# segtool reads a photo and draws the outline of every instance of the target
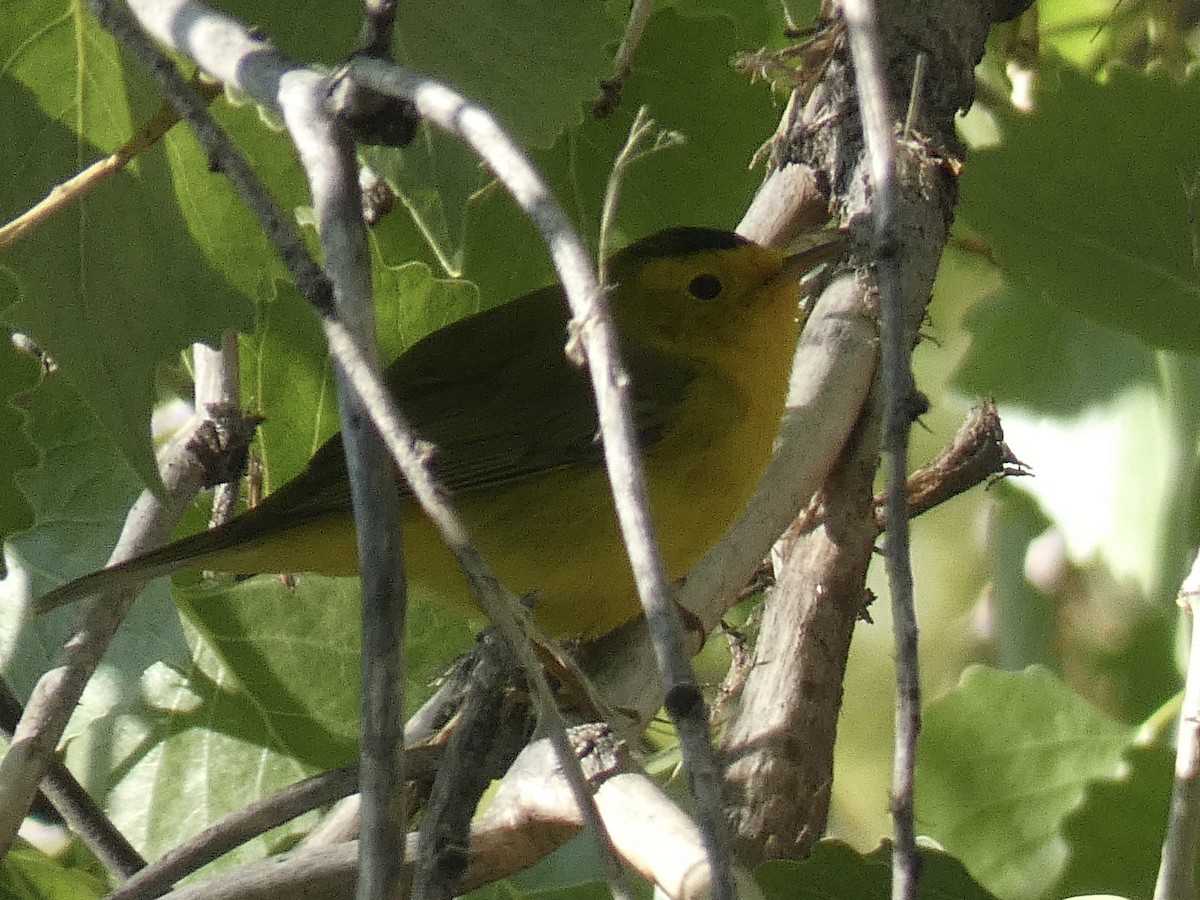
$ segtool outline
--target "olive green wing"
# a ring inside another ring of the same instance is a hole
[[[480,491],[565,467],[601,464],[594,399],[586,371],[570,365],[563,354],[568,316],[560,291],[552,287],[468,318],[432,334],[410,348],[385,373],[389,388],[417,436],[433,445],[433,469],[453,494]],[[305,523],[352,509],[341,439],[336,435],[319,448],[305,470],[255,507],[216,529],[196,534],[125,563],[81,577],[39,598],[34,608],[39,613],[99,591],[164,575],[277,531],[281,521]],[[653,445],[673,421],[696,372],[687,363],[637,343],[625,342],[621,349],[631,376],[634,424],[643,447]]]
[[[401,356],[385,373],[389,388],[417,436],[433,445],[433,469],[453,493],[483,490],[568,466],[599,464],[602,458],[594,400],[588,373],[568,363],[563,350],[567,333],[567,312],[560,290],[552,288],[524,296],[501,307],[464,319],[423,339]],[[696,373],[687,363],[628,340],[621,347],[631,376],[634,425],[643,446],[651,446],[672,422]],[[349,507],[341,439],[334,437],[319,450],[303,474],[270,497],[316,512]]]

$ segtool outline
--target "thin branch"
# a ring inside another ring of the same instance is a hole
[[[1196,896],[1195,872],[1197,848],[1200,837],[1200,628],[1197,624],[1196,606],[1200,596],[1200,555],[1196,556],[1190,571],[1181,587],[1177,602],[1187,615],[1191,633],[1189,658],[1182,704],[1179,714],[1175,775],[1170,808],[1154,895],[1155,900],[1193,900]]]
[[[395,0],[364,0],[365,15],[360,35],[360,51],[383,58],[391,58],[397,4]]]
[[[400,535],[399,494],[387,451],[371,426],[370,417],[342,367],[336,369],[338,404],[355,520],[363,608],[361,664],[362,678],[360,758],[362,803],[357,897],[361,900],[381,900],[401,890],[400,858],[407,827],[404,784],[402,731],[405,671],[403,647],[407,592]],[[323,80],[314,75],[307,79],[291,79],[280,95],[285,121],[309,181],[325,267],[334,289],[338,320],[361,349],[373,376],[379,377],[381,369],[375,333],[370,264],[353,144],[325,107],[327,89]]]
[[[450,547],[489,616],[518,655],[542,704],[551,695],[516,617],[517,602],[500,585],[477,551],[462,520],[444,500],[445,494],[425,466],[426,456],[402,417],[392,408],[386,387],[357,340],[334,315],[331,285],[308,254],[289,218],[282,213],[240,153],[158,51],[136,30],[123,36],[194,131],[198,139],[245,200],[289,268],[300,292],[316,307],[331,354],[365,406],[414,495]],[[259,101],[287,115],[287,97],[306,98],[316,75],[295,66],[270,46],[251,37],[236,21],[191,0],[133,0],[131,6],[140,21],[155,37],[192,56],[203,69],[244,89]],[[515,148],[505,140],[510,157],[504,168],[511,178],[514,159],[521,174],[515,193],[547,237],[569,298],[599,294],[586,252],[561,210]],[[481,108],[467,108],[450,89],[405,75],[398,68],[370,58],[359,58],[353,65],[402,74],[405,86],[425,88],[419,95],[431,108],[450,117],[442,122],[460,122],[470,133],[488,132],[496,142],[501,132]],[[550,736],[560,753],[560,762],[579,792],[578,800],[585,811],[593,804],[568,743],[550,721]],[[633,443],[627,408],[624,431],[611,442],[627,454]],[[607,362],[612,356],[613,334],[591,321],[589,330],[608,338],[607,351],[594,354]],[[619,392],[614,374],[606,385],[609,396]],[[551,702],[542,712],[552,719],[559,715]],[[94,0],[108,15],[113,11],[100,0]],[[246,57],[253,57],[254,65],[241,65]],[[660,568],[660,593],[666,597]],[[303,123],[295,120],[291,126],[298,131]],[[591,821],[599,822],[592,806]],[[397,90],[374,88],[395,95]],[[601,401],[601,410],[612,406]]]
[[[446,743],[444,760],[432,782],[420,825],[411,894],[414,900],[449,900],[459,894],[468,856],[471,823],[485,789],[508,769],[528,741],[533,722],[531,704],[522,684],[519,664],[494,629],[485,632],[467,658],[469,663],[455,708],[452,731]]]
[[[918,663],[918,635],[914,605],[905,486],[909,435],[916,391],[911,370],[911,349],[906,340],[898,240],[895,231],[897,194],[892,112],[884,76],[873,0],[842,0],[855,72],[871,179],[875,272],[881,311],[881,363],[884,394],[884,429],[882,437],[888,495],[885,552],[891,593],[896,651],[895,745],[891,807],[895,832],[892,891],[894,900],[912,900],[916,895],[919,867],[913,808],[916,743],[920,725],[920,693]]]
[[[646,488],[627,400],[627,379],[617,351],[615,331],[577,235],[524,156],[485,110],[469,103],[450,88],[373,59],[365,58],[351,62],[348,75],[380,92],[410,98],[423,118],[463,139],[487,164],[543,233],[557,267],[573,313],[571,343],[582,343],[596,396],[605,459],[620,524],[667,693],[667,709],[680,726],[685,765],[692,780],[713,780],[713,790],[696,793],[697,800],[719,795],[717,768],[702,698],[694,680],[679,630],[648,510]],[[718,900],[732,900],[727,850],[720,839],[720,809],[699,809],[699,816],[713,840],[709,847],[716,873],[715,890]],[[687,735],[696,727],[703,728],[703,741],[698,734]]]
[[[598,118],[607,118],[613,114],[620,102],[623,85],[631,70],[633,58],[642,39],[653,8],[653,0],[633,0],[623,36],[615,57],[613,76],[601,82],[602,97],[593,105],[593,114]]]
[[[641,106],[635,116],[624,145],[614,161],[607,185],[602,207],[599,229],[598,248],[599,264],[598,277],[602,285],[608,284],[605,261],[610,251],[609,237],[614,224],[619,203],[620,192],[627,170],[636,162],[651,154],[682,145],[686,139],[681,133],[668,130],[658,130],[650,147],[645,146],[647,140],[654,131],[656,125],[655,120],[649,117],[647,107]]]
[[[153,146],[181,119],[171,104],[164,104],[129,140],[110,156],[94,163],[53,189],[44,199],[16,218],[0,227],[0,250],[5,249],[36,227],[121,171],[139,154]],[[196,87],[209,102],[221,92],[219,86],[197,82]]]
[[[62,762],[56,758],[51,762],[39,789],[53,809],[103,864],[118,881],[129,878],[146,866],[146,862]],[[23,709],[6,682],[0,679],[0,732],[11,741],[15,726],[23,714]]]
[[[201,343],[193,346],[196,409],[206,411],[223,420],[240,420],[240,367],[236,332],[228,330],[222,337],[221,350],[215,351]],[[214,490],[209,527],[216,527],[234,517],[241,472],[238,477],[220,483]]]
[[[58,744],[86,686],[140,591],[140,585],[91,598],[82,609],[76,628],[60,652],[56,665],[39,679],[17,726],[8,751],[0,765],[0,858],[7,854],[40,783],[53,759]],[[166,541],[183,513],[206,479],[196,444],[205,436],[215,437],[208,422],[202,422],[173,441],[159,457],[165,493],[161,499],[149,490],[144,491],[131,509],[109,563],[128,560]]]

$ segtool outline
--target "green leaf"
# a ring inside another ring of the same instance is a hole
[[[374,147],[361,150],[363,159],[393,190],[447,273],[461,276],[464,252],[466,213],[469,199],[487,183],[489,177],[475,156],[460,141],[422,122],[414,142],[402,150]]]
[[[288,272],[256,220],[225,174],[213,170],[207,155],[188,128],[178,125],[166,134],[162,145],[182,220],[207,265],[222,276],[234,291],[252,301],[271,296],[273,280],[288,278]],[[234,105],[228,93],[211,102],[209,109],[220,125],[225,128],[286,215],[296,207],[310,203],[306,180],[288,136],[265,126],[253,104]]]
[[[18,351],[10,342],[0,348],[0,434],[8,435],[8,439],[0,443],[0,473],[11,473],[34,466],[37,460],[36,451],[26,439],[21,429],[20,407],[28,403],[28,392],[36,386],[40,364],[31,353]],[[33,515],[31,508],[11,477],[0,477],[0,549],[11,535],[32,525]],[[0,578],[6,574],[4,555],[0,552]]]
[[[136,163],[28,233],[4,254],[3,263],[10,277],[0,280],[0,300],[7,323],[29,335],[52,356],[90,404],[146,484],[160,485],[148,435],[153,375],[159,360],[196,341],[216,342],[223,328],[249,326],[249,307],[205,261],[184,229],[161,148],[144,153]],[[5,5],[6,27],[0,34],[0,59],[7,60],[0,81],[0,113],[10,134],[37,135],[0,157],[0,180],[10,187],[0,198],[0,220],[9,220],[35,204],[53,187],[124,142],[159,103],[139,76],[127,76],[112,38],[76,11],[65,15],[39,2],[27,1]]]
[[[294,587],[286,587],[274,576],[257,577],[235,584],[225,582],[197,585],[194,576],[176,578],[176,598],[227,671],[260,709],[259,716],[281,752],[314,768],[345,764],[354,754],[357,742],[359,704],[360,594],[358,579],[296,575]],[[406,644],[406,706],[412,711],[431,694],[431,687],[454,658],[472,645],[475,631],[462,617],[422,603],[417,585],[410,606]],[[246,740],[255,740],[254,732],[237,735]]]
[[[36,527],[11,539],[9,547],[26,578],[7,578],[0,586],[6,596],[0,604],[0,666],[16,691],[23,697],[53,664],[62,644],[75,627],[78,610],[66,608],[32,620],[23,615],[29,597],[103,565],[141,484],[69,383],[52,373],[28,395],[23,433],[38,450],[38,467],[17,473],[15,482],[32,508]],[[84,733],[100,719],[107,724],[95,727],[94,736],[106,742],[105,727],[110,729],[129,706],[138,704],[142,674],[158,661],[184,666],[190,658],[165,582],[149,587],[116,635],[67,732],[68,738]]]
[[[445,2],[401,4],[397,13],[396,54],[401,63],[446,81],[460,91],[487,105],[523,147],[549,147],[565,129],[582,122],[584,105],[599,96],[599,81],[612,73],[612,55],[620,31],[595,0],[562,0],[549,4],[534,0],[449,0]]]
[[[969,395],[986,396],[1042,415],[1063,416],[1078,414],[1097,404],[1106,404],[1130,387],[1157,384],[1159,374],[1154,352],[1134,336],[1095,323],[1076,312],[1040,299],[1023,284],[1009,284],[980,302],[966,317],[965,324],[971,335],[971,346],[954,377],[954,385]],[[1020,365],[1013,364],[1014,350],[1020,350]]]
[[[79,753],[72,743],[66,759],[74,770],[102,769],[103,788],[92,790],[104,799],[105,810],[141,853],[152,859],[232,812],[269,795],[315,770],[303,745],[297,746],[291,736],[276,733],[264,702],[246,690],[203,639],[192,634],[194,663],[177,671],[162,666],[148,672],[143,682],[141,707],[129,710],[122,726],[109,734],[107,743]],[[220,859],[209,871],[228,868],[283,849],[281,845],[312,824],[316,816],[308,814],[246,844]]]
[[[1041,72],[1034,115],[1011,114],[1000,120],[1005,139],[999,147],[972,155],[961,182],[963,215],[991,244],[1010,281],[1023,283],[1035,296],[1077,312],[1097,323],[1137,337],[1153,347],[1200,352],[1200,235],[1196,230],[1196,203],[1200,201],[1200,159],[1193,139],[1200,123],[1200,95],[1194,83],[1179,84],[1164,72],[1145,74],[1118,68],[1103,85],[1065,66]]]
[[[103,565],[132,503],[141,491],[141,481],[129,467],[121,464],[115,444],[100,428],[77,391],[58,372],[47,376],[27,397],[23,431],[38,453],[37,467],[15,473],[14,480],[35,514],[36,529],[12,541],[32,579],[35,594]]]
[[[0,895],[7,900],[92,900],[109,894],[109,887],[89,871],[64,863],[19,840],[0,862]]]
[[[755,877],[767,900],[885,900],[891,897],[891,845],[883,845],[865,856],[838,840],[822,840],[816,844],[810,857],[802,862],[782,860],[769,861],[756,868]],[[946,897],[961,900],[992,900],[993,896],[971,878],[961,862],[942,852],[921,848],[921,876],[916,897],[925,900],[941,900]]]
[[[929,704],[924,715],[917,766],[917,819],[919,827],[965,864],[975,878],[998,895],[1011,899],[1048,897],[1047,889],[1065,868],[1069,850],[1064,835],[1064,820],[1081,805],[1090,781],[1117,778],[1123,771],[1122,755],[1132,741],[1132,730],[1100,715],[1054,677],[1035,667],[1018,674],[971,666],[953,691]]]
[[[1113,781],[1098,781],[1090,785],[1083,805],[1066,820],[1064,832],[1069,848],[1068,864],[1050,895],[1057,897],[1094,893],[1118,894],[1129,897],[1149,897],[1153,895],[1172,792],[1174,753],[1169,747],[1132,748],[1126,758],[1128,764],[1121,777]]]

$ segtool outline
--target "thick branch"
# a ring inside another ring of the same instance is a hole
[[[769,858],[804,858],[824,831],[832,784],[833,756],[844,675],[852,631],[868,603],[864,582],[876,540],[870,499],[878,455],[878,427],[861,430],[818,497],[826,514],[819,523],[813,522],[791,542],[779,581],[765,609],[748,675],[721,749],[728,762],[729,815],[742,857],[756,861]]]

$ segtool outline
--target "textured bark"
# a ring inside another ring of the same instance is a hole
[[[787,552],[775,591],[767,601],[753,665],[722,746],[729,761],[727,811],[740,852],[747,858],[804,857],[825,828],[832,782],[832,760],[845,666],[854,625],[864,607],[864,581],[876,533],[871,507],[871,485],[879,449],[880,408],[878,402],[865,405],[855,438],[819,497],[825,508],[819,525],[809,526]],[[991,24],[1009,11],[991,3],[963,3],[959,0],[879,0],[877,10],[883,60],[897,138],[898,205],[895,211],[896,252],[901,262],[901,288],[907,332],[914,345],[953,217],[963,150],[954,130],[954,113],[969,106],[974,96],[974,73]],[[816,183],[828,186],[831,214],[851,232],[852,256],[863,315],[870,315],[877,306],[872,263],[871,192],[852,68],[840,24],[831,20],[825,35],[828,62],[776,158],[809,169]],[[925,68],[910,133],[903,129],[918,54],[924,54]]]
[[[818,524],[798,534],[787,554],[788,562],[765,609],[759,638],[735,718],[722,745],[728,760],[727,789],[741,801],[728,807],[731,829],[742,856],[748,859],[804,857],[824,831],[830,795],[837,721],[850,636],[869,599],[863,584],[875,541],[871,496],[878,451],[878,430],[873,427],[858,436],[828,482],[820,501],[826,512]]]

